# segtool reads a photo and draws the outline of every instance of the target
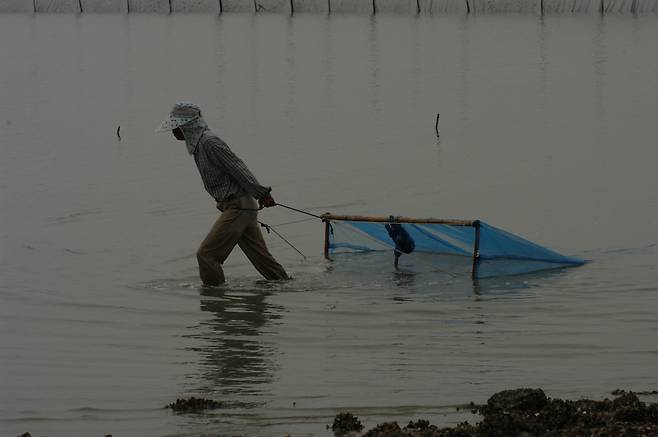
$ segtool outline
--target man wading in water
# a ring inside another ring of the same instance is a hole
[[[190,103],[176,103],[173,108],[168,119],[163,122],[158,131],[171,131],[178,140],[186,142],[188,152],[193,156],[206,190],[217,201],[217,207],[222,213],[201,244],[197,252],[200,277],[205,285],[215,286],[225,282],[222,265],[237,243],[255,267],[266,279],[273,280],[289,279],[287,273],[268,251],[257,221],[258,207],[271,207],[277,205],[270,194],[271,188],[260,185],[243,161],[235,155],[224,141],[210,131],[201,114],[199,107]]]

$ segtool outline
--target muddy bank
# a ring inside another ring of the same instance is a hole
[[[658,404],[648,404],[640,401],[635,393],[616,390],[617,397],[600,401],[588,400],[567,400],[547,398],[542,389],[530,389],[524,388],[504,391],[495,394],[488,400],[486,405],[471,405],[472,412],[482,415],[481,421],[475,424],[465,422],[453,427],[440,428],[424,420],[420,420],[403,425],[393,422],[380,424],[361,435],[369,437],[397,436],[426,437],[581,437],[658,436]],[[332,429],[336,435],[357,435],[360,431],[358,418],[342,413],[337,416]]]

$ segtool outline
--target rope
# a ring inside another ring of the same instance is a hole
[[[309,212],[286,205],[280,203],[276,203],[277,206],[279,206],[298,212],[312,217],[317,218],[325,222],[325,218],[319,215],[314,214]]]
[[[265,228],[269,235],[270,231],[274,232],[279,238],[280,238],[297,252],[305,259],[306,261],[307,257],[291,243],[284,237],[271,226],[259,221],[258,222],[261,227]]]
[[[315,214],[299,209],[286,205],[279,203],[275,203],[274,207],[275,206],[280,206],[302,214],[303,214],[325,221],[326,219],[322,216]],[[265,208],[263,207],[265,206],[261,206],[258,208],[235,208],[242,211],[260,211]]]

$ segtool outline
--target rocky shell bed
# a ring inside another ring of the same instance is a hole
[[[522,388],[498,392],[490,397],[485,406],[472,404],[465,407],[482,416],[482,420],[476,424],[464,422],[454,427],[439,427],[421,419],[401,427],[397,422],[385,422],[361,434],[363,426],[357,416],[348,412],[342,412],[336,415],[333,423],[330,427],[336,436],[391,437],[651,437],[658,436],[658,403],[648,404],[639,400],[636,393],[617,389],[612,392],[616,398],[599,401],[585,399],[576,401],[548,398],[541,389]],[[212,400],[193,397],[179,400],[164,407],[178,413],[189,413],[202,414],[204,410],[222,408],[227,404]],[[656,395],[655,391],[639,392],[651,396]],[[18,437],[32,437],[28,432]]]
[[[481,421],[474,425],[465,422],[451,428],[440,428],[424,420],[409,423],[402,427],[396,422],[383,423],[364,433],[364,437],[386,436],[459,437],[583,437],[658,436],[658,404],[647,404],[639,400],[634,392],[615,391],[621,395],[612,400],[606,399],[601,401],[549,399],[541,389],[523,388],[503,391],[495,394],[482,406],[471,406],[474,411],[480,413],[483,417]],[[346,435],[361,431],[349,425],[359,423],[357,418],[351,415],[346,421],[346,412],[337,416],[332,429],[336,435]],[[348,425],[341,429],[342,424]]]

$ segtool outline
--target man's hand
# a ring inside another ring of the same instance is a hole
[[[259,205],[261,208],[265,208],[272,207],[277,205],[275,201],[272,196],[269,194],[259,199]]]

